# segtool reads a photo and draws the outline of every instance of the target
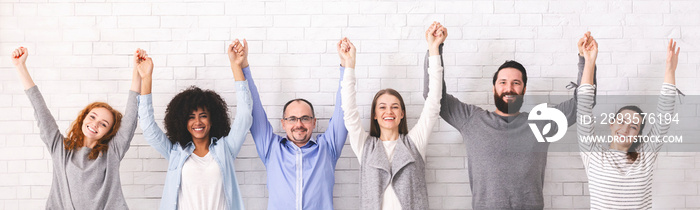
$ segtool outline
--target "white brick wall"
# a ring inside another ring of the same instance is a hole
[[[31,55],[27,63],[61,129],[66,129],[78,110],[91,101],[104,100],[122,109],[131,74],[130,54],[136,47],[148,50],[155,63],[154,100],[157,120],[162,121],[164,107],[178,90],[193,84],[219,91],[231,104],[236,104],[224,48],[234,38],[248,38],[250,46],[250,63],[266,109],[276,130],[281,133],[279,120],[282,104],[291,98],[304,97],[316,104],[317,115],[321,118],[317,131],[325,129],[332,112],[333,95],[338,83],[336,41],[347,35],[358,48],[359,104],[366,119],[371,98],[377,89],[390,87],[401,91],[409,107],[409,122],[414,121],[422,104],[422,66],[425,49],[424,30],[433,21],[440,21],[450,30],[445,49],[446,81],[449,92],[461,99],[493,110],[490,79],[497,66],[507,59],[516,59],[527,66],[530,76],[529,94],[563,93],[566,82],[576,78],[576,40],[588,29],[600,42],[599,69],[600,94],[656,93],[662,77],[665,45],[670,37],[676,39],[681,47],[678,87],[688,94],[700,94],[700,86],[696,81],[700,76],[700,3],[694,0],[663,0],[571,1],[545,0],[519,1],[498,0],[384,1],[195,1],[108,0],[100,2],[62,1],[0,0],[0,162],[0,209],[43,209],[50,188],[51,160],[39,136],[31,108],[8,58],[11,50],[19,46],[29,47]],[[436,127],[428,148],[426,173],[431,209],[471,209],[471,196],[467,175],[465,146],[457,132],[442,120]],[[654,185],[654,207],[661,209],[700,209],[700,156],[696,153],[661,153]],[[155,209],[158,205],[165,176],[165,160],[148,145],[138,131],[122,164],[121,175],[125,194],[131,209]],[[589,205],[587,179],[577,153],[551,153],[548,164],[544,195],[547,209],[586,209]],[[265,171],[256,154],[252,139],[248,138],[236,162],[242,191],[247,209],[266,209]],[[358,201],[358,164],[349,146],[345,148],[338,163],[334,195],[336,209],[353,209]]]

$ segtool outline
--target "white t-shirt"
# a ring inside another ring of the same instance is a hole
[[[401,204],[394,190],[393,185],[393,180],[390,180],[389,186],[386,189],[383,195],[382,204],[382,209],[387,210],[398,209],[402,209]],[[395,148],[397,144],[397,140],[393,140],[391,141],[381,141],[385,149],[385,152],[388,158],[390,164],[393,162],[393,155]]]
[[[201,210],[226,209],[226,201],[223,190],[223,177],[219,166],[209,151],[204,157],[200,157],[193,153],[185,162],[182,169],[182,177],[178,199],[178,210]]]

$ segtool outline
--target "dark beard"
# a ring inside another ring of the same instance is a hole
[[[518,113],[523,103],[523,96],[521,95],[517,95],[516,93],[512,92],[505,92],[500,95],[494,92],[494,98],[495,104],[498,110],[505,113],[510,114]],[[515,101],[511,103],[510,104],[503,100],[503,96],[505,96],[506,95],[516,95]]]

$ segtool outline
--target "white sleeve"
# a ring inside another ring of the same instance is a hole
[[[429,92],[420,116],[416,125],[410,130],[408,135],[415,145],[425,161],[425,153],[427,147],[428,139],[438,119],[440,112],[440,103],[442,96],[442,88],[443,68],[440,62],[440,55],[429,56],[429,66],[428,70],[429,76]]]
[[[594,141],[590,141],[595,137],[594,122],[583,123],[582,116],[592,117],[592,111],[594,107],[593,103],[596,97],[595,92],[596,86],[588,84],[582,84],[577,90],[577,124],[577,135],[578,143],[584,167],[587,169],[591,158],[598,158],[602,156],[603,149],[601,143]]]
[[[677,91],[676,93],[677,88],[674,84],[666,83],[662,84],[661,94],[659,97],[657,105],[657,112],[653,114],[659,114],[665,117],[668,116],[672,116],[675,111],[675,102]],[[657,121],[654,123],[648,123],[651,124],[650,132],[645,136],[663,136],[667,134],[670,129],[671,123],[669,122],[662,123],[662,122]],[[642,148],[638,149],[643,153],[658,153],[663,145],[663,142],[650,141],[650,142],[642,144]]]
[[[345,68],[343,79],[341,82],[341,91],[342,103],[341,107],[344,112],[344,119],[346,128],[348,131],[348,140],[350,143],[352,149],[360,163],[364,144],[368,136],[368,134],[362,127],[356,100],[356,91],[355,89],[356,85],[355,70],[352,68]]]

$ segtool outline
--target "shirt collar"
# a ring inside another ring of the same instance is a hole
[[[307,144],[302,147],[307,146],[311,146],[310,143],[317,144],[317,139],[313,136],[312,136]],[[289,138],[285,137],[283,138],[282,139],[282,143],[288,142],[290,144],[294,144],[292,145],[297,146],[291,141],[287,139]]]
[[[192,141],[189,141],[185,146],[185,150],[189,152],[190,153],[192,153],[195,147]],[[209,147],[210,148],[218,144],[218,138],[216,137],[211,137],[210,139],[211,143]]]

